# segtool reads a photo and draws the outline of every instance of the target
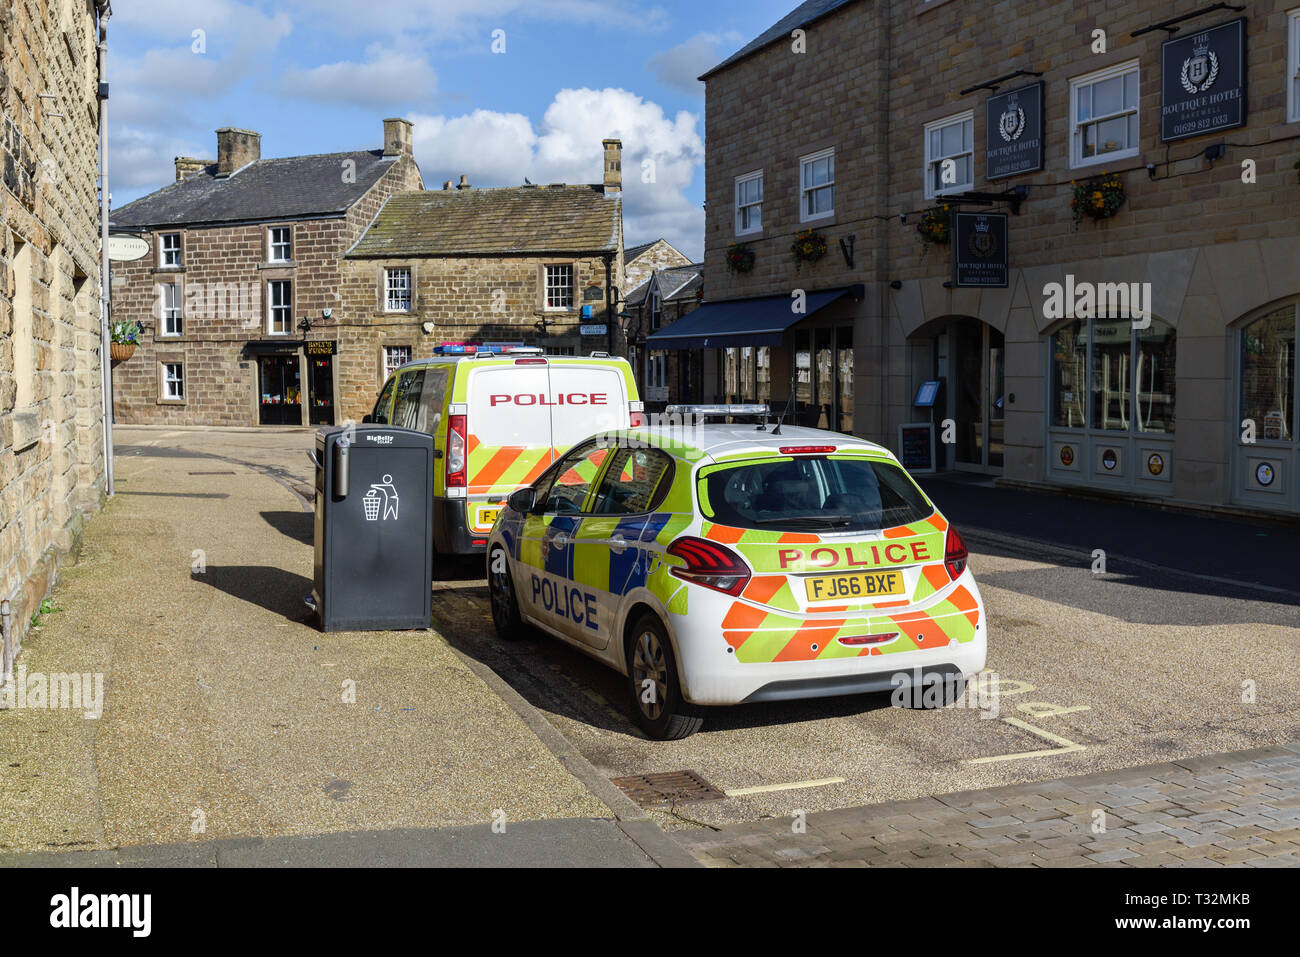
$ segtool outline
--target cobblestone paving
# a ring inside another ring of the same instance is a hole
[[[1300,867],[1300,741],[1281,746],[1068,778],[810,814],[803,833],[795,833],[795,818],[791,817],[674,835],[706,865],[720,867],[750,866],[1065,867],[1087,866],[1186,867],[1238,866]]]

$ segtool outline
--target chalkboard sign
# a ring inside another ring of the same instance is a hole
[[[932,423],[913,423],[899,426],[899,457],[903,466],[907,471],[915,473],[931,473],[936,471],[934,427]]]

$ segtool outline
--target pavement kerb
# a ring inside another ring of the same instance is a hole
[[[682,868],[704,866],[671,837],[639,806],[614,785],[592,765],[544,715],[490,668],[449,645],[466,666],[510,707],[561,763],[572,774],[613,813],[617,826],[660,867]]]

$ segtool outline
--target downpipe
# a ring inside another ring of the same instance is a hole
[[[2,634],[2,643],[0,643],[0,687],[6,685],[12,677],[12,662],[10,658],[10,653],[12,634],[12,617],[10,601],[5,598],[0,604],[0,634]]]

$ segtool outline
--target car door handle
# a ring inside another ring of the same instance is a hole
[[[627,549],[627,539],[621,534],[614,534],[608,541],[612,551],[620,554]]]
[[[561,532],[554,536],[552,540],[552,547],[559,548],[564,548],[568,546],[570,542],[569,534]]]

